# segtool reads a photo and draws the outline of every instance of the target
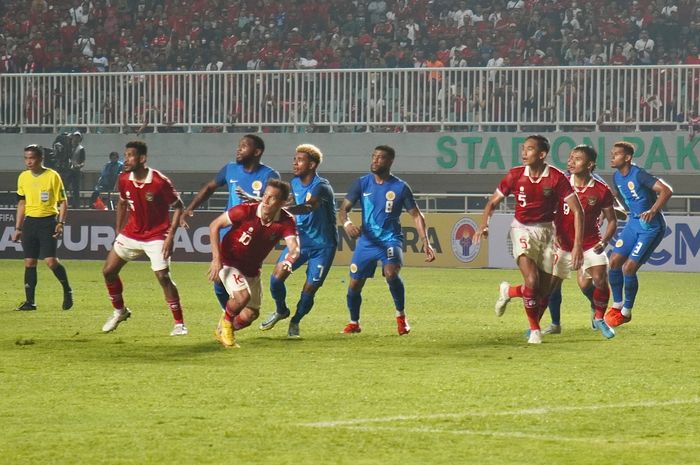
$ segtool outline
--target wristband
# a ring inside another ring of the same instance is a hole
[[[57,224],[64,225],[65,225],[65,222],[63,221],[58,221]]]
[[[15,230],[18,231],[22,231],[22,227],[16,227]]]
[[[351,220],[349,219],[348,219],[344,222],[343,226],[344,228],[348,226],[348,224],[353,224]]]

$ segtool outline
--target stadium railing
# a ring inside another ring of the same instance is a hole
[[[476,130],[480,131],[565,130],[675,130],[687,125],[689,120],[697,115],[700,98],[700,65],[658,66],[516,67],[328,70],[99,73],[73,74],[0,74],[0,127],[7,132],[45,131],[79,127],[91,132],[183,132],[256,130],[341,132],[350,131]]]

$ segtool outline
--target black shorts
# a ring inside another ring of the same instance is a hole
[[[23,224],[21,240],[25,258],[32,258],[34,259],[52,257],[56,257],[57,241],[53,236],[57,222],[55,217],[50,216],[48,217],[26,217]]]

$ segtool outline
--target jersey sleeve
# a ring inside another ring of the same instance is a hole
[[[163,175],[163,191],[164,199],[168,205],[171,205],[177,201],[180,197],[174,186],[169,178]]]
[[[334,196],[333,192],[329,184],[325,183],[318,183],[311,191],[311,198],[317,198],[332,201]]]
[[[227,184],[226,174],[228,165],[224,165],[219,171],[216,176],[215,175],[214,181],[219,187],[224,185]]]
[[[22,173],[18,178],[17,185],[17,195],[20,197],[24,197],[26,196],[24,188],[24,183],[22,182],[24,177]]]
[[[644,186],[653,191],[653,187],[658,180],[658,178],[652,175],[645,170],[639,169],[637,177],[639,184]]]
[[[511,170],[503,177],[498,186],[497,189],[504,197],[508,197],[511,193],[514,182],[513,175],[513,171]]]
[[[228,217],[232,224],[232,229],[238,226],[246,216],[245,212],[245,208],[243,204],[240,204],[231,208],[227,212]]]
[[[125,188],[124,184],[125,182],[126,176],[120,175],[117,182],[118,186],[117,186],[121,200],[125,200],[126,199],[125,194]]]
[[[67,200],[67,197],[62,179],[58,173],[56,173],[55,176],[56,194],[57,202],[63,202]]]
[[[403,200],[402,204],[405,211],[409,211],[416,208],[416,203],[413,194],[412,190],[408,184],[404,184]]]
[[[562,175],[558,177],[556,188],[557,193],[562,200],[564,200],[574,193],[574,191],[569,181],[566,176],[562,174]]]
[[[601,205],[601,208],[606,208],[613,207],[614,205],[614,197],[610,188],[606,185],[605,185],[603,197]]]
[[[273,169],[271,169],[268,174],[265,180],[265,184],[267,185],[267,181],[271,179],[281,179],[279,172]]]
[[[353,183],[345,197],[353,206],[362,195],[361,182],[361,178],[357,178]]]
[[[289,214],[282,223],[282,237],[285,238],[292,236],[296,236],[297,232],[296,225],[294,219]]]

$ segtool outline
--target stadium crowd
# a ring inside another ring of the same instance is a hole
[[[224,70],[497,66],[667,64],[700,64],[700,6],[696,0],[589,0],[501,0],[493,1],[463,0],[178,0],[5,0],[0,3],[0,73],[141,71],[148,70]]]

